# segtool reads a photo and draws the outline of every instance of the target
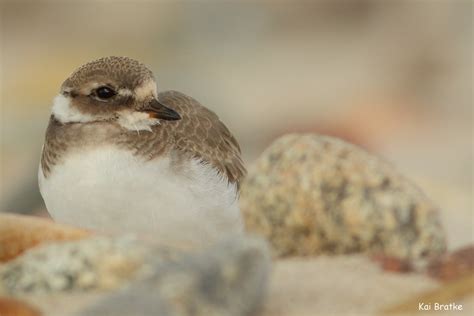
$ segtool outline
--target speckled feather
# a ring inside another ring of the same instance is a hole
[[[97,77],[103,78],[107,78],[112,81],[121,82],[123,86],[134,87],[149,79],[154,78],[153,73],[143,64],[133,59],[126,57],[108,56],[92,61],[83,65],[74,71],[67,80],[65,80],[62,86],[64,87],[79,86]]]
[[[194,157],[211,164],[221,172],[227,176],[230,182],[239,182],[246,172],[240,155],[240,148],[236,140],[224,124],[221,122],[216,114],[202,106],[194,99],[176,91],[167,91],[159,94],[158,99],[167,106],[177,111],[183,118],[174,124],[172,128],[167,129],[172,142],[173,147]],[[153,128],[154,133],[164,133],[166,129],[164,125],[158,125]]]

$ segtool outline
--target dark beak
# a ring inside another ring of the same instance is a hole
[[[141,109],[142,112],[146,112],[151,116],[149,117],[160,119],[172,121],[181,119],[181,116],[174,110],[164,105],[157,100],[155,99],[154,99],[149,102],[145,108]]]

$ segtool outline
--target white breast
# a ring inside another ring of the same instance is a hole
[[[151,236],[155,239],[163,242],[204,243],[217,239],[226,233],[241,232],[242,226],[236,193],[236,186],[231,184],[211,167],[196,160],[188,161],[179,172],[170,166],[170,159],[166,158],[144,161],[127,151],[112,147],[100,148],[68,154],[62,163],[55,165],[49,177],[45,178],[40,167],[39,176],[40,190],[48,210],[54,219],[60,222],[103,232],[120,233],[128,232]]]

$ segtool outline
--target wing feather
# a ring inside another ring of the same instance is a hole
[[[239,184],[246,172],[241,156],[241,150],[237,141],[225,125],[220,120],[216,114],[203,106],[196,100],[184,94],[177,91],[165,91],[158,94],[158,99],[167,106],[175,110],[181,115],[182,119],[173,124],[173,134],[175,147],[179,150],[185,152],[198,159],[210,164],[220,172],[226,175],[231,183],[235,183]]]

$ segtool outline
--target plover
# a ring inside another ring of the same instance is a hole
[[[129,232],[152,237],[162,241],[179,242],[207,242],[219,238],[222,234],[242,231],[242,222],[238,205],[239,183],[245,172],[238,143],[216,114],[201,105],[195,99],[176,91],[157,92],[157,86],[152,72],[142,63],[126,57],[106,57],[88,63],[77,69],[62,85],[59,93],[54,100],[42,152],[39,173],[40,191],[50,214],[57,221],[106,233]]]

